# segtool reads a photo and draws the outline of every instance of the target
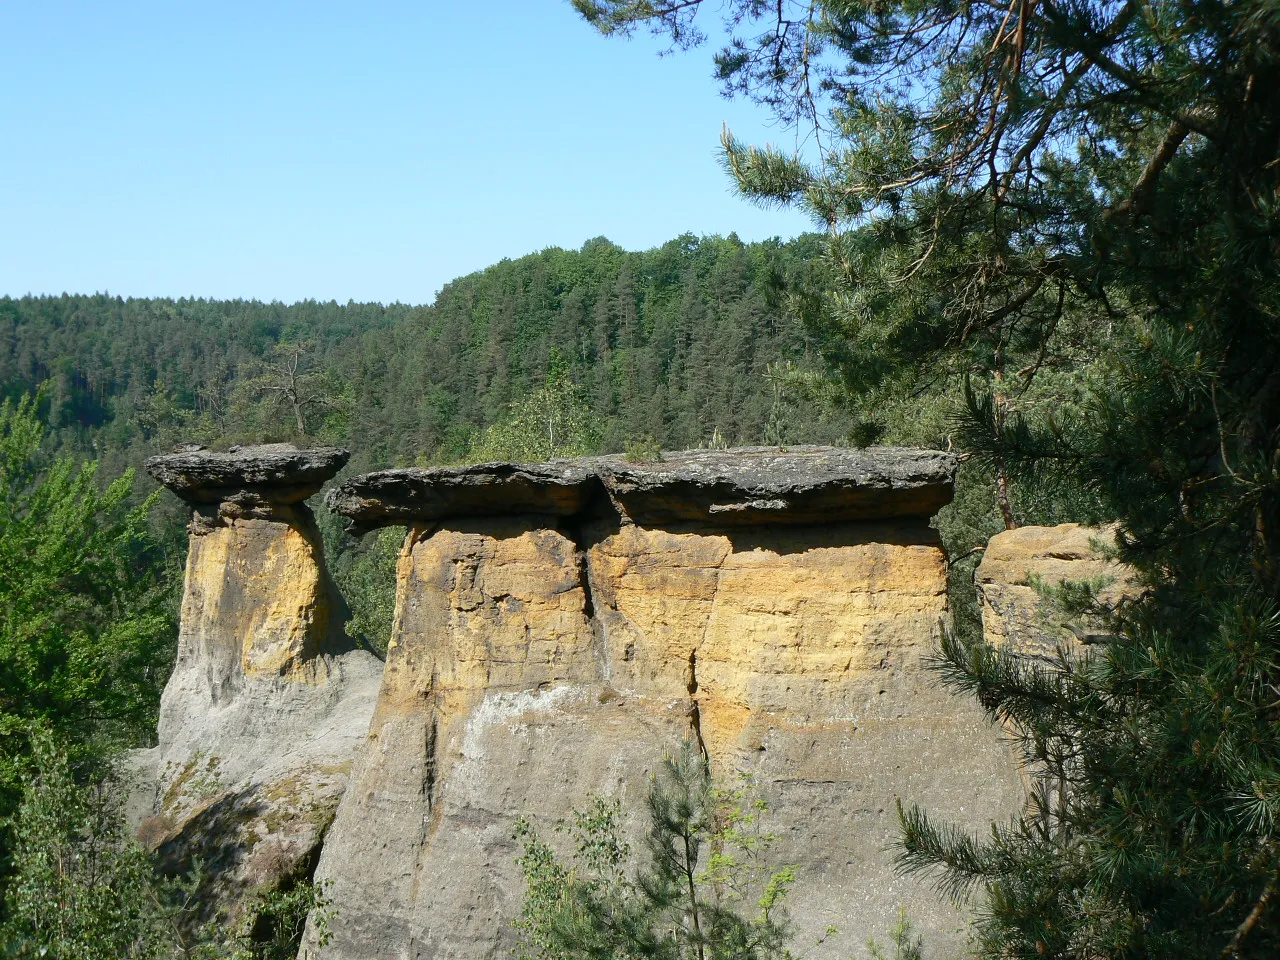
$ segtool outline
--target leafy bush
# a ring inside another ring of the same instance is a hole
[[[154,497],[131,509],[127,505],[133,488],[130,473],[99,490],[96,464],[43,456],[44,425],[38,414],[39,397],[0,402],[0,822],[16,808],[33,757],[27,737],[32,728],[48,728],[61,735],[74,763],[100,751],[104,741],[132,743],[152,733],[160,694],[173,654],[177,634],[164,585],[149,564],[147,520]]]
[[[330,567],[334,578],[349,607],[351,615],[345,626],[348,635],[380,656],[385,656],[393,625],[396,593],[396,568],[404,536],[404,528],[394,527],[380,530],[357,543],[337,530],[332,536],[337,542],[333,550],[327,542],[325,550],[335,556]]]
[[[543,387],[509,404],[504,418],[485,428],[473,442],[466,459],[474,463],[505,461],[518,462],[537,462],[556,458],[581,456],[596,452],[600,443],[598,427],[580,390],[565,372],[552,371]]]
[[[636,464],[659,462],[663,460],[659,442],[650,433],[638,438],[627,440],[625,446],[625,462]]]
[[[119,801],[120,785],[107,782],[84,786],[76,783],[66,749],[43,729],[31,735],[34,773],[24,789],[13,832],[12,876],[5,897],[6,919],[0,937],[15,955],[45,956],[51,960],[103,960],[156,958],[171,956],[178,947],[167,888],[156,876],[150,857],[135,844],[125,825]]]

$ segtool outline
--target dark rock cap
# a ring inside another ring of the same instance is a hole
[[[649,524],[688,521],[712,521],[727,525],[768,523],[801,524],[931,515],[952,500],[956,461],[947,453],[909,448],[880,447],[857,450],[823,446],[799,446],[787,448],[757,447],[663,453],[661,462],[630,464],[621,455],[595,459],[595,468],[613,499],[636,522]]]
[[[224,453],[184,444],[178,452],[149,458],[144,465],[149,474],[184,500],[193,504],[235,503],[244,506],[295,504],[312,496],[347,463],[349,452],[338,448],[299,449],[290,444],[265,444],[254,446],[231,447]]]
[[[595,494],[605,494],[625,517],[642,524],[697,522],[721,526],[768,524],[793,525],[931,515],[952,499],[956,461],[951,455],[937,451],[885,447],[859,450],[814,446],[785,448],[760,447],[663,453],[661,461],[629,464],[622,455],[555,461],[536,465],[490,464],[453,468],[387,470],[352,478],[330,491],[325,502],[347,520],[353,532],[361,533],[380,526],[432,522],[451,517],[533,513],[565,518],[582,512]]]
[[[582,513],[597,482],[583,460],[563,460],[540,464],[523,465],[507,463],[482,464],[455,468],[405,468],[381,470],[349,479],[326,493],[327,507],[345,518],[352,533],[364,533],[381,526],[430,522],[453,516],[477,516],[528,513],[561,517]]]

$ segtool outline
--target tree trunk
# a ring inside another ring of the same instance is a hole
[[[1005,422],[1007,398],[1003,391],[1004,357],[1004,349],[1002,341],[997,347],[993,365],[993,412],[998,444]],[[1010,482],[1003,457],[999,457],[996,466],[996,486],[997,502],[1006,530],[1015,529],[1018,525],[1015,519],[1011,504],[1010,491]]]
[[[297,431],[300,437],[307,437],[306,425],[301,406],[295,398],[292,403],[293,408],[295,415]]]
[[[690,900],[691,917],[695,941],[696,952],[698,960],[704,960],[704,946],[701,931],[698,905],[697,901],[695,879],[693,873],[693,859],[690,838],[687,834],[684,836],[685,870]]]

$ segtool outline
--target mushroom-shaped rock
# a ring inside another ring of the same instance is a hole
[[[160,483],[191,504],[232,503],[247,507],[298,503],[312,496],[345,465],[349,457],[348,451],[336,448],[299,449],[291,444],[266,444],[253,446],[232,447],[224,453],[198,448],[148,458],[145,469]]]
[[[349,767],[364,741],[381,677],[381,663],[344,634],[347,609],[325,566],[321,533],[305,500],[348,461],[347,451],[271,445],[233,448],[224,453],[189,447],[147,461],[148,472],[193,507],[176,661],[161,700],[157,747],[137,755],[141,836],[166,869],[186,870],[197,857],[205,863],[205,879],[188,920],[236,925],[257,889],[271,889],[313,863],[346,782]]]

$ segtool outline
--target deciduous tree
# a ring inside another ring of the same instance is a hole
[[[128,508],[133,476],[127,474],[99,490],[95,463],[78,465],[68,458],[48,458],[41,451],[44,426],[37,413],[38,397],[0,403],[0,818],[13,813],[20,793],[20,781],[29,768],[31,729],[46,726],[64,738],[77,761],[109,742],[135,743],[153,729],[158,697],[172,659],[176,629],[158,572],[149,565],[147,515],[153,500]]]

